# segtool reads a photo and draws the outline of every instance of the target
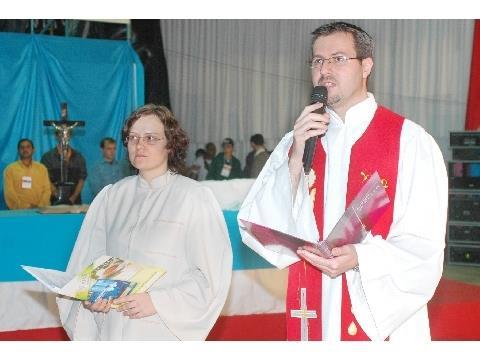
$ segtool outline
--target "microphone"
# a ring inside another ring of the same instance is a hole
[[[310,138],[306,140],[305,147],[303,156],[304,170],[306,175],[308,175],[311,169],[312,164],[316,146],[318,135]],[[311,98],[311,104],[319,103],[323,103],[322,107],[314,111],[314,113],[323,114],[326,112],[326,105],[328,97],[328,89],[324,86],[315,86],[312,91]]]

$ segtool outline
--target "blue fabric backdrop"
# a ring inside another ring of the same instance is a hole
[[[137,107],[144,104],[144,85],[143,66],[130,44],[125,41],[103,40],[9,33],[0,33],[0,170],[2,175],[0,179],[0,210],[5,208],[3,193],[3,171],[5,166],[17,159],[17,141],[25,137],[33,140],[35,147],[34,160],[39,161],[42,154],[55,146],[54,129],[43,127],[43,120],[60,120],[60,102],[67,102],[69,119],[85,121],[85,128],[74,128],[71,146],[83,153],[89,169],[101,156],[99,142],[103,137],[110,136],[117,140],[117,158],[125,157],[125,150],[121,144],[120,133],[125,118]],[[89,203],[91,196],[87,179],[87,185],[82,193],[82,200]]]

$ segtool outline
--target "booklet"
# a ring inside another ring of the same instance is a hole
[[[80,300],[87,300],[93,302],[98,299],[115,299],[124,295],[139,293],[144,292],[150,288],[152,284],[165,274],[165,270],[158,267],[149,267],[138,264],[131,261],[109,256],[101,256],[88,266],[80,273],[76,275],[56,270],[21,265],[23,269],[29,273],[49,289],[57,294]]]
[[[88,210],[89,206],[88,204],[76,205],[67,205],[63,204],[65,205],[54,205],[42,207],[38,209],[38,212],[42,214],[75,214],[86,213]]]
[[[390,201],[377,172],[375,172],[364,185],[334,227],[326,239],[316,242],[313,240],[305,240],[246,220],[240,219],[244,226],[245,230],[262,244],[266,248],[280,254],[299,256],[295,253],[300,246],[310,246],[315,248],[315,252],[324,257],[329,258],[333,257],[331,251],[333,248],[342,246],[348,244],[353,244],[361,242],[383,214],[385,212]]]

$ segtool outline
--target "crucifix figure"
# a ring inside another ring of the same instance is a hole
[[[317,318],[317,314],[315,310],[307,310],[306,292],[306,288],[300,288],[300,309],[296,310],[291,310],[290,317],[301,318],[301,341],[308,341],[308,319]]]
[[[61,103],[61,120],[44,120],[44,126],[52,126],[55,130],[55,132],[59,140],[60,166],[60,181],[55,185],[57,190],[54,203],[52,204],[69,204],[69,197],[73,190],[73,184],[69,182],[68,171],[68,162],[69,142],[71,137],[72,129],[78,126],[83,127],[86,122],[79,120],[72,121],[68,120],[68,112],[67,103]]]

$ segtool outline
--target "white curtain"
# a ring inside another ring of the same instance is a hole
[[[235,142],[235,154],[244,165],[246,153],[250,151],[249,140],[254,133],[263,133],[268,149],[273,149],[284,134],[292,129],[295,119],[309,100],[312,86],[307,62],[311,51],[311,31],[330,20],[170,20],[161,20],[165,54],[168,68],[170,93],[173,110],[191,138],[189,162],[194,151],[210,141],[215,142],[219,151],[222,138],[231,137]],[[369,88],[375,95],[377,101],[423,126],[438,142],[446,158],[450,158],[448,144],[449,132],[463,130],[469,79],[474,20],[344,20],[360,26],[373,36],[376,42],[374,71],[369,81]]]

